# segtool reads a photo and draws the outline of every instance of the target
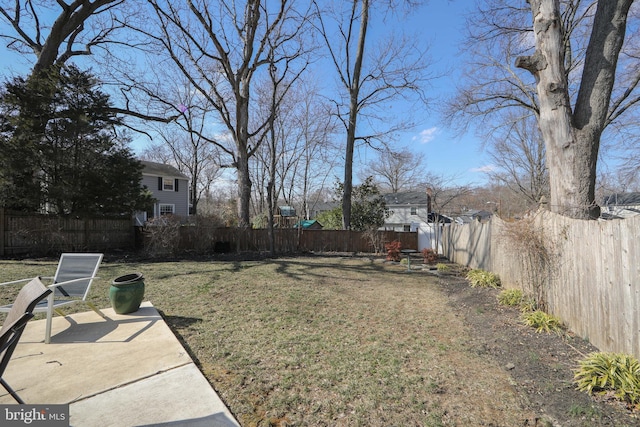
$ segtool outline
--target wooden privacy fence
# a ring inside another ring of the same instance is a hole
[[[372,253],[378,251],[384,251],[384,244],[399,239],[403,248],[418,249],[418,237],[416,232],[378,231],[375,236],[376,244],[372,244],[371,238],[364,232],[336,230],[316,230],[274,229],[276,252],[281,253],[314,252],[359,252]],[[211,228],[193,227],[180,227],[179,251],[192,250],[198,252],[242,252],[247,251],[266,252],[270,251],[268,229]]]
[[[443,234],[444,255],[453,261],[474,268],[481,268],[499,274],[504,286],[519,288],[536,296],[546,304],[546,311],[559,317],[574,332],[587,339],[602,351],[624,352],[640,358],[640,238],[640,216],[622,220],[600,221],[575,220],[541,210],[530,218],[515,222],[506,222],[494,217],[489,223],[455,224],[445,228]]]
[[[0,256],[12,256],[28,254],[41,255],[58,254],[65,251],[101,251],[134,249],[135,244],[135,232],[130,218],[103,218],[83,219],[45,215],[19,213],[6,211],[0,207]]]
[[[82,219],[49,215],[28,214],[6,211],[0,208],[0,256],[39,255],[57,254],[66,251],[94,251],[131,250],[136,248],[136,230],[130,218],[104,218]],[[403,248],[418,249],[418,238],[415,232],[378,231],[373,238],[362,232],[334,230],[317,230],[275,229],[276,252],[281,253],[312,252],[370,252],[384,251],[384,244],[399,239]],[[204,253],[215,252],[243,252],[250,251],[269,252],[269,235],[266,229],[219,228],[184,225],[179,227],[175,253],[194,252]],[[149,243],[148,239],[143,237],[142,245],[146,247]]]

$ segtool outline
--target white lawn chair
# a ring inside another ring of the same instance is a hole
[[[66,305],[78,302],[83,302],[102,317],[106,319],[105,315],[93,304],[86,300],[93,280],[97,278],[96,274],[104,254],[88,253],[63,253],[60,258],[56,272],[54,277],[41,277],[42,281],[53,291],[46,300],[38,304],[33,311],[34,313],[43,312],[47,313],[45,336],[45,343],[50,343],[52,319],[54,311],[60,315],[65,316],[58,308]],[[33,279],[22,279],[10,282],[1,283],[0,286],[24,282]],[[10,312],[12,305],[0,306],[0,312]],[[47,285],[47,280],[52,281]]]

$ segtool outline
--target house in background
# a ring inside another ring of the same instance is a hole
[[[170,165],[146,161],[141,161],[144,167],[143,172],[142,185],[151,191],[154,203],[150,210],[145,212],[140,212],[135,215],[135,224],[142,226],[148,219],[170,214],[186,217],[189,215],[189,204],[188,177],[182,173],[176,168]]]
[[[341,204],[335,201],[331,202],[308,201],[306,206],[309,206],[309,218],[316,218],[323,213],[331,211],[336,208],[340,208]]]
[[[493,214],[491,212],[483,210],[469,210],[455,218],[455,222],[459,224],[463,224],[470,223],[474,221],[478,221],[479,222],[484,223],[488,222],[491,218]]]
[[[601,217],[604,219],[619,219],[628,218],[640,214],[640,193],[636,192],[629,193],[615,193],[605,197],[603,203],[601,210]]]
[[[403,231],[408,232],[412,231],[418,233],[418,248],[407,248],[421,250],[425,248],[437,248],[440,253],[442,250],[439,235],[439,225],[445,222],[450,223],[450,219],[441,215],[432,212],[431,201],[431,196],[426,192],[414,191],[412,192],[391,193],[383,195],[387,209],[390,215],[385,221],[385,225],[379,229],[384,230]]]

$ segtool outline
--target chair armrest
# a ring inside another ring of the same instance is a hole
[[[26,279],[21,279],[13,281],[8,282],[0,283],[0,286],[2,286],[14,284],[25,282],[27,282],[33,280],[33,278],[30,278]]]
[[[77,282],[89,280],[93,280],[99,278],[98,276],[93,276],[89,277],[79,278],[62,282],[55,283],[47,286],[47,287],[52,288],[54,288],[60,286],[71,284]]]

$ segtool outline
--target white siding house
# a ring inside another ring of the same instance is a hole
[[[145,221],[151,218],[158,217],[162,215],[171,214],[185,217],[189,215],[189,206],[188,177],[180,172],[178,169],[170,165],[146,161],[141,161],[144,166],[143,172],[142,185],[150,190],[153,195],[154,203],[152,207],[149,211],[136,214],[135,219],[136,225],[143,225]]]
[[[431,199],[427,192],[413,191],[415,192],[390,193],[384,195],[386,206],[390,215],[386,220],[382,230],[409,231],[418,232],[418,248],[409,248],[420,250],[427,248],[434,248],[438,247],[438,251],[441,252],[441,242],[439,238],[439,224],[435,224],[434,218],[441,218],[440,216],[431,212]]]
[[[628,218],[640,214],[640,193],[636,192],[632,192],[630,193],[618,193],[612,194],[604,198],[601,210],[601,217],[604,219]]]

